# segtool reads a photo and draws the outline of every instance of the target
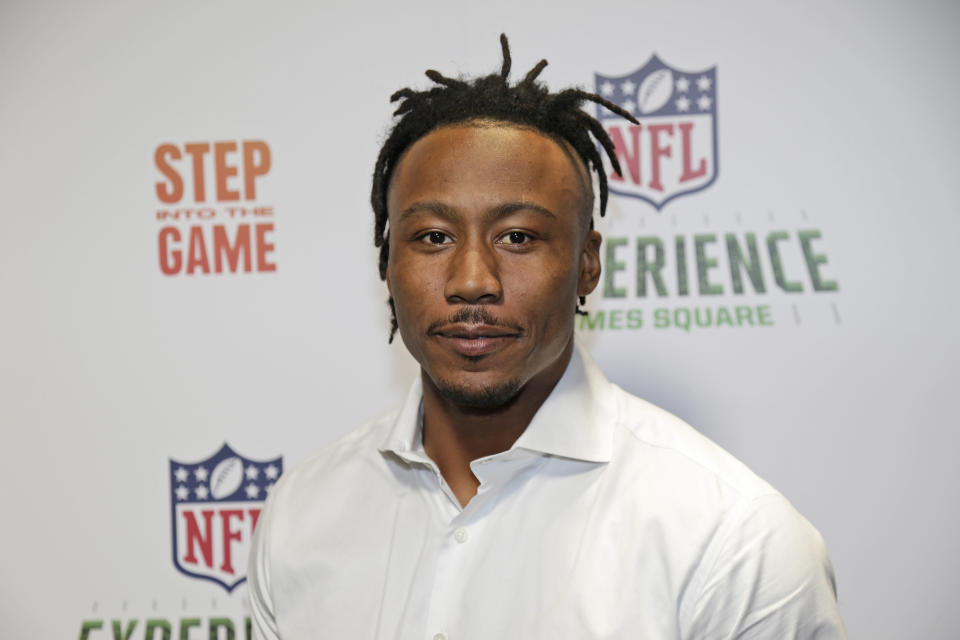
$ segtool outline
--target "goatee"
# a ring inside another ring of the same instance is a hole
[[[463,387],[441,381],[435,383],[441,396],[450,402],[460,407],[479,410],[491,410],[503,407],[516,398],[523,386],[520,380],[509,380],[502,383],[477,389]]]

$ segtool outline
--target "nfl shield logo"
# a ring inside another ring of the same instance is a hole
[[[648,62],[634,72],[624,76],[607,76],[595,74],[596,92],[633,114],[640,122],[639,126],[632,124],[598,106],[598,118],[610,135],[623,172],[622,178],[611,171],[608,179],[611,193],[643,199],[659,210],[672,199],[704,189],[715,181],[717,174],[717,99],[716,67],[696,72],[688,72],[670,67],[654,55]]]
[[[253,532],[267,494],[282,472],[282,456],[272,460],[257,461],[237,454],[225,443],[221,449],[205,460],[189,463],[169,459],[169,473],[171,494],[173,562],[177,569],[188,576],[214,581],[230,592],[246,579],[246,564]]]

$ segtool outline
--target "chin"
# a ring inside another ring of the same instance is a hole
[[[475,386],[460,385],[440,380],[434,382],[442,397],[454,404],[461,407],[473,409],[488,410],[500,408],[510,403],[519,393],[523,386],[522,380],[514,379],[494,384]]]

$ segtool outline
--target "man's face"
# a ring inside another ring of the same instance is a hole
[[[588,230],[590,197],[589,176],[574,154],[543,134],[502,123],[485,122],[439,128],[417,141],[405,153],[393,173],[388,194],[390,240],[387,282],[394,302],[399,329],[405,345],[443,396],[459,405],[492,409],[508,402],[534,377],[556,367],[572,340],[576,296],[590,293],[599,279],[599,233]]]

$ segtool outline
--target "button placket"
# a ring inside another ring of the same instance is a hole
[[[452,518],[445,531],[437,532],[440,536],[430,600],[425,621],[425,637],[432,639],[439,638],[448,640],[450,631],[456,624],[456,617],[465,587],[462,577],[468,573],[467,569],[471,562],[471,554],[460,546],[469,538],[467,528],[463,525],[470,521],[469,514],[462,511]]]

